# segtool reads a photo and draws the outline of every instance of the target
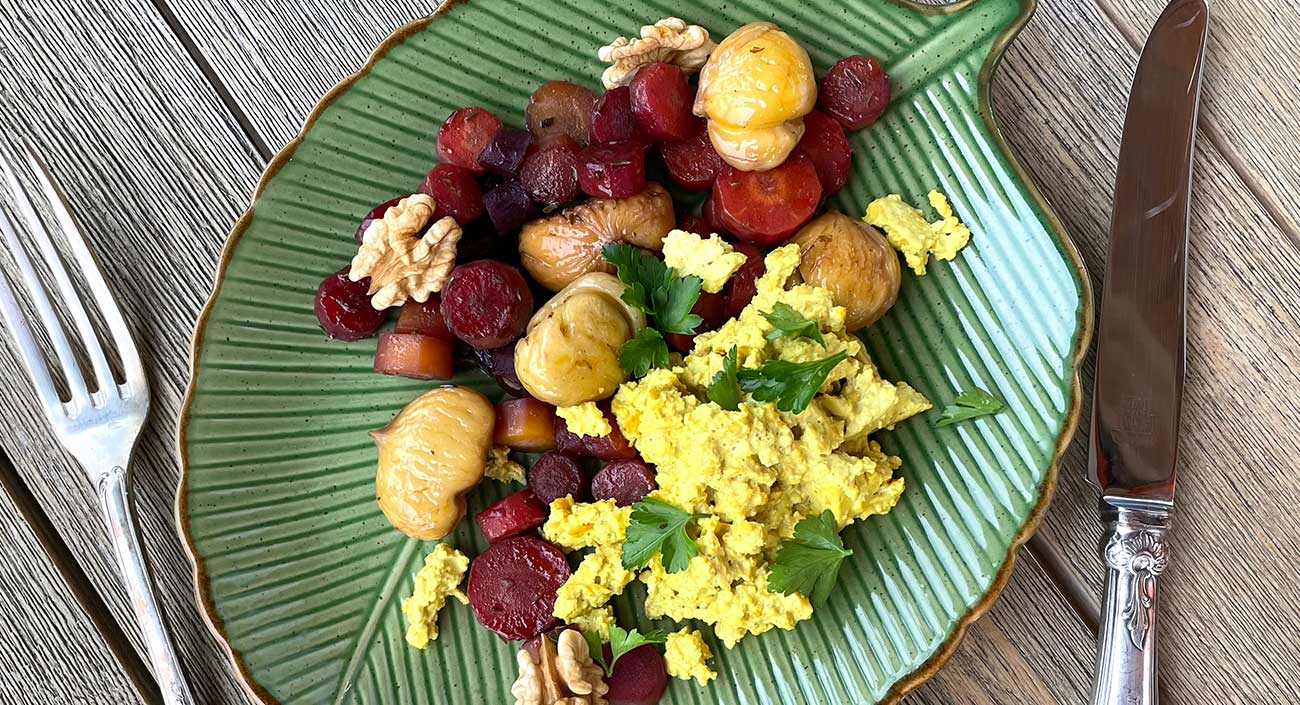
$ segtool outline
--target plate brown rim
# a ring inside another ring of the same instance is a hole
[[[1090,279],[1080,253],[1053,209],[1010,149],[996,120],[990,97],[991,80],[1007,48],[1033,16],[1039,0],[1020,0],[1020,13],[995,41],[978,75],[979,112],[1004,155],[1047,220],[1060,247],[1070,259],[1081,289],[1077,341],[1072,361],[1071,394],[1066,420],[1057,438],[1038,500],[1012,540],[1003,563],[983,597],[959,618],[951,633],[921,665],[899,679],[876,705],[896,705],[904,696],[931,678],[951,657],[971,624],[987,613],[1004,589],[1014,569],[1018,550],[1036,531],[1055,493],[1060,461],[1075,432],[1081,415],[1081,366],[1091,342],[1094,304]],[[218,296],[231,256],[252,220],[255,202],[272,179],[292,157],[304,137],[328,107],[391,50],[465,0],[446,0],[431,16],[415,20],[397,29],[374,50],[362,68],[336,84],[313,108],[296,137],[274,156],[261,176],[249,206],[231,230],[217,262],[212,291],[198,317],[191,341],[190,377],[178,422],[177,446],[180,469],[175,506],[176,531],[193,566],[192,576],[196,601],[206,625],[225,652],[246,692],[262,705],[280,705],[279,701],[254,681],[240,655],[230,645],[208,589],[209,581],[202,558],[198,555],[188,526],[186,492],[189,470],[186,449],[188,422],[196,388],[194,380],[198,370],[201,342],[212,307]],[[906,0],[888,1],[921,14],[948,14],[963,10],[981,0],[964,0],[946,5],[928,5]]]

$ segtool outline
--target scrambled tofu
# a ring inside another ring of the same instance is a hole
[[[940,260],[952,260],[969,241],[971,234],[969,228],[956,217],[945,195],[938,191],[931,191],[928,198],[931,205],[941,219],[935,222],[928,222],[923,213],[904,202],[899,194],[892,194],[875,200],[868,206],[864,220],[872,225],[883,229],[891,245],[904,254],[908,266],[918,275],[925,275],[928,258],[932,254]]]
[[[519,463],[509,459],[509,448],[497,446],[489,450],[484,472],[486,477],[504,483],[515,483],[524,484],[526,480],[526,472],[524,467]]]
[[[578,405],[557,407],[556,414],[565,421],[566,427],[570,432],[578,436],[601,437],[608,435],[613,431],[610,424],[594,401],[590,401]]]
[[[789,629],[811,615],[812,607],[805,595],[773,593],[767,589],[768,566],[781,542],[793,534],[794,525],[804,517],[830,509],[840,527],[891,510],[903,490],[903,479],[893,477],[901,461],[884,453],[869,435],[930,408],[930,403],[909,385],[883,380],[861,342],[845,329],[845,312],[825,289],[805,284],[788,285],[800,262],[799,246],[790,244],[769,254],[753,300],[741,314],[714,332],[698,335],[694,350],[669,369],[655,369],[638,381],[622,384],[611,405],[620,427],[646,461],[656,466],[658,486],[654,496],[690,512],[710,515],[696,522],[698,554],[683,571],[667,574],[657,556],[638,575],[648,588],[645,610],[649,618],[696,619],[713,625],[718,637],[728,649],[745,636],[776,628]],[[543,535],[567,549],[595,547],[561,590],[554,614],[566,620],[585,619],[636,576],[620,567],[621,546],[630,514],[613,506],[575,503],[566,498],[555,502]],[[741,367],[756,367],[769,360],[808,362],[847,352],[808,407],[796,415],[743,395],[738,411],[728,411],[708,400],[705,391],[734,345]],[[765,338],[772,325],[762,316],[780,302],[819,324],[826,345],[807,338]]]
[[[720,238],[716,233],[706,238],[696,234],[680,230],[672,230],[663,241],[664,262],[679,274],[698,276],[702,281],[702,290],[709,293],[719,292],[731,276],[744,265],[747,258],[743,253],[735,252],[731,245]]]
[[[701,687],[717,676],[716,672],[706,664],[714,655],[698,630],[684,628],[668,635],[665,644],[665,658],[667,671],[670,676],[685,680],[695,679]]]
[[[424,565],[415,577],[413,595],[402,600],[402,611],[408,626],[405,634],[406,642],[416,648],[423,649],[438,637],[437,618],[448,597],[453,597],[463,604],[468,604],[468,599],[458,588],[469,565],[469,560],[464,554],[447,544],[438,544],[425,559]]]

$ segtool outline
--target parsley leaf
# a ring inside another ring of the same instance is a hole
[[[625,342],[620,351],[619,358],[619,365],[635,379],[643,377],[653,368],[664,368],[669,366],[669,352],[665,340],[660,332],[652,328],[646,327],[637,332],[636,336]]]
[[[699,277],[691,276],[682,277],[657,258],[633,246],[621,243],[608,243],[602,250],[605,259],[616,267],[618,277],[625,286],[622,300],[653,317],[655,327],[664,332],[691,335],[702,322],[702,318],[690,312],[699,298],[702,282]]]
[[[771,340],[787,337],[805,337],[816,341],[825,347],[825,341],[820,330],[818,322],[804,317],[794,308],[783,302],[777,302],[770,312],[762,312],[761,315],[774,327],[766,333],[766,339]]]
[[[599,635],[591,631],[582,631],[583,635],[587,642],[592,659],[603,667],[607,676],[612,676],[615,665],[621,656],[641,646],[648,644],[665,644],[667,636],[662,630],[655,630],[643,635],[637,629],[625,630],[615,625],[611,625],[609,639],[611,658],[606,662],[603,649],[604,643]]]
[[[845,548],[839,535],[835,519],[831,511],[826,510],[819,516],[809,516],[796,523],[793,538],[783,541],[778,549],[768,577],[768,590],[788,595],[797,592],[803,594],[817,606],[825,602],[835,584],[842,561],[852,554],[852,550]]]
[[[740,387],[758,401],[775,402],[780,411],[800,413],[806,409],[833,369],[848,356],[846,350],[821,360],[803,363],[795,363],[779,360],[768,361],[758,368],[745,368],[738,371]]]
[[[738,409],[739,405],[740,388],[737,373],[737,349],[734,345],[724,358],[722,370],[715,374],[707,390],[708,398],[725,410],[734,411]]]
[[[667,572],[674,573],[685,570],[691,557],[698,555],[698,549],[687,528],[692,520],[708,517],[703,514],[692,514],[664,501],[653,498],[646,498],[632,506],[632,511],[622,550],[622,566],[629,571],[642,567],[657,553],[661,555],[662,564]]]
[[[974,388],[961,393],[955,398],[953,403],[942,411],[940,420],[936,423],[936,427],[943,427],[981,416],[994,414],[1004,409],[1005,403],[983,390],[978,388]]]

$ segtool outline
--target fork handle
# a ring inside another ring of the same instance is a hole
[[[166,705],[194,705],[194,701],[163,621],[131,512],[126,468],[116,464],[98,482],[97,489],[104,510],[107,529],[150,661]]]
[[[1102,551],[1107,573],[1098,648],[1098,658],[1093,705],[1158,705],[1157,619],[1160,576],[1169,563],[1167,535],[1170,516],[1167,507],[1141,507],[1105,508],[1111,516]]]

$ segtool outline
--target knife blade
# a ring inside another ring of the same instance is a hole
[[[1129,100],[1119,156],[1107,268],[1100,315],[1090,464],[1105,498],[1172,503],[1176,486],[1178,433],[1184,372],[1186,260],[1192,163],[1208,13],[1204,0],[1173,0],[1156,23],[1141,56]]]
[[[1169,562],[1168,531],[1176,488],[1181,402],[1185,368],[1185,312],[1186,266],[1193,154],[1208,17],[1205,0],[1172,0],[1155,24],[1140,58],[1126,114],[1117,172],[1106,277],[1100,316],[1089,464],[1101,489],[1101,516],[1107,526],[1101,555],[1107,567],[1093,705],[1158,705],[1157,670],[1157,628],[1159,579]]]

